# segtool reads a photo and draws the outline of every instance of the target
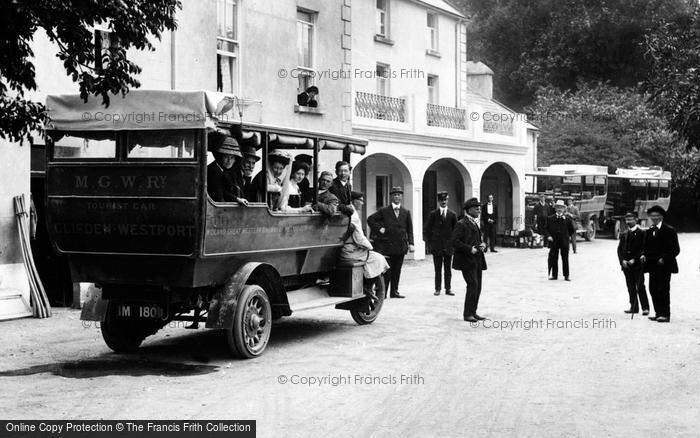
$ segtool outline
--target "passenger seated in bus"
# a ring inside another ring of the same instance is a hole
[[[333,177],[330,171],[324,171],[320,174],[318,182],[319,190],[317,196],[317,201],[314,209],[329,216],[337,214],[338,210],[339,201],[337,197],[329,191],[333,181]]]
[[[240,149],[243,157],[234,164],[232,171],[234,175],[234,181],[241,191],[241,196],[246,202],[244,203],[246,206],[248,201],[253,202],[257,202],[257,196],[256,191],[252,182],[252,174],[254,170],[256,162],[261,159],[257,155],[254,147],[250,146],[241,146]]]
[[[235,163],[237,158],[242,158],[238,143],[231,137],[227,137],[221,146],[213,152],[215,160],[207,166],[207,191],[212,200],[216,202],[238,202],[245,201],[241,196],[240,188],[236,184],[233,172],[231,170]],[[246,201],[243,205],[247,205]]]
[[[311,183],[309,177],[313,177],[311,170],[313,167],[313,157],[308,154],[299,154],[294,157],[294,162],[302,162],[308,165],[309,169],[306,176],[299,184],[300,190],[302,191],[306,191],[311,194]]]
[[[340,200],[340,211],[345,214],[351,215],[353,211],[351,203],[351,198],[352,186],[350,182],[350,164],[345,161],[338,161],[335,166],[336,176],[330,189],[329,190]]]
[[[285,169],[287,169],[291,160],[291,156],[283,151],[277,150],[271,150],[268,154],[268,163],[267,172],[260,171],[254,178],[252,184],[256,193],[256,202],[264,202],[266,192],[268,196],[268,206],[273,209],[277,206],[282,189],[283,182],[286,178],[284,177]]]
[[[352,192],[351,196],[353,208],[353,212],[350,218],[350,223],[349,228],[344,237],[343,242],[343,246],[340,251],[339,260],[349,262],[365,262],[364,269],[364,278],[374,278],[381,275],[390,268],[384,256],[374,251],[371,243],[364,234],[359,212],[364,204],[364,197],[363,193],[357,192]]]
[[[310,167],[304,162],[296,161],[292,163],[290,177],[284,179],[284,183],[276,209],[285,212],[296,213],[309,212],[313,211],[311,204],[311,196],[308,190],[305,192],[301,190],[299,185],[306,177]]]

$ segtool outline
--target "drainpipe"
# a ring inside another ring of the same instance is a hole
[[[171,65],[171,75],[170,82],[171,90],[176,90],[176,47],[175,43],[176,41],[175,37],[176,35],[174,29],[171,33],[170,61]]]

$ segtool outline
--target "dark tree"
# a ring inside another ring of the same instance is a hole
[[[109,105],[109,94],[126,94],[130,88],[138,88],[140,84],[135,76],[141,72],[141,68],[127,58],[127,50],[134,48],[140,50],[154,50],[150,37],[160,38],[163,31],[176,29],[175,12],[182,7],[179,0],[113,0],[105,1],[83,0],[3,0],[0,5],[0,27],[2,34],[0,41],[0,137],[15,141],[31,140],[31,131],[41,131],[46,120],[44,105],[25,98],[25,92],[36,89],[35,70],[32,60],[34,54],[31,47],[33,38],[38,29],[42,29],[57,48],[57,56],[63,63],[65,71],[78,86],[81,97],[86,100],[91,96],[101,97],[104,104]],[[96,50],[93,30],[94,26],[106,26],[110,33],[110,45],[103,50]]]

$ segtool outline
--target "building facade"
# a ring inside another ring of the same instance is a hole
[[[499,217],[498,232],[522,229],[524,214],[524,172],[535,167],[537,130],[526,122],[524,115],[516,113],[492,99],[492,71],[484,64],[467,61],[466,43],[468,23],[463,15],[447,3],[439,0],[354,0],[353,5],[353,68],[359,72],[372,72],[376,74],[358,74],[353,80],[353,133],[369,140],[368,154],[354,162],[353,183],[366,193],[368,213],[389,203],[389,191],[392,186],[403,186],[405,206],[413,212],[414,236],[421,236],[423,220],[436,207],[438,191],[446,190],[451,194],[449,207],[459,213],[464,200],[475,196],[483,201],[492,193],[498,205]],[[416,237],[416,258],[425,257],[425,244]]]
[[[388,202],[388,191],[392,185],[402,185],[406,193],[405,205],[413,211],[415,235],[420,237],[423,216],[434,207],[438,190],[449,190],[454,211],[465,198],[493,193],[507,217],[500,230],[518,226],[518,218],[523,217],[523,171],[534,168],[536,135],[521,118],[491,99],[491,75],[488,67],[466,61],[467,22],[459,12],[441,0],[184,0],[182,10],[177,13],[178,28],[153,41],[156,51],[130,53],[130,58],[144,69],[139,76],[142,89],[210,90],[236,95],[244,121],[362,136],[370,140],[367,155],[353,157],[353,185],[367,194],[367,214]],[[3,158],[0,162],[3,182],[0,186],[0,318],[26,315],[29,288],[21,257],[12,197],[22,194],[43,203],[41,145],[11,144],[0,139]],[[33,44],[38,89],[30,97],[44,102],[47,94],[77,93],[77,86],[63,73],[63,67],[47,37],[38,31]],[[319,89],[317,107],[298,106],[297,95],[313,84]],[[319,168],[330,171],[341,154],[321,154]],[[103,48],[110,42],[109,28],[94,28],[95,39]],[[425,255],[424,245],[417,239],[417,259]]]

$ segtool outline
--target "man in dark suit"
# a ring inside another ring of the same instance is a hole
[[[254,146],[241,146],[240,150],[242,154],[242,158],[238,160],[231,170],[236,184],[240,190],[240,196],[245,202],[245,206],[249,202],[257,202],[257,196],[256,191],[252,183],[252,175],[256,162],[261,159],[256,153]]]
[[[640,260],[645,240],[645,231],[638,226],[636,215],[630,211],[625,216],[625,221],[629,230],[621,234],[617,250],[618,258],[625,277],[629,296],[630,308],[624,312],[630,314],[635,314],[639,312],[639,302],[641,304],[643,315],[649,315],[649,305],[644,284],[644,278],[641,260]]]
[[[575,231],[575,227],[572,219],[565,215],[566,210],[566,206],[563,200],[558,200],[555,206],[556,213],[550,216],[547,220],[546,236],[549,243],[548,267],[551,274],[550,280],[556,280],[558,276],[558,262],[559,254],[561,254],[563,273],[566,281],[570,281],[568,256],[569,252],[570,237]]]
[[[441,290],[442,282],[442,271],[444,265],[445,291],[445,295],[455,295],[451,290],[451,270],[453,251],[451,240],[452,232],[457,222],[457,217],[455,213],[447,208],[448,200],[448,192],[442,191],[437,194],[438,198],[439,207],[431,212],[424,227],[424,240],[428,245],[433,258],[435,274],[435,290],[434,295],[439,295]]]
[[[456,225],[452,234],[452,242],[454,249],[453,269],[461,270],[467,285],[463,317],[465,321],[475,322],[486,319],[476,313],[482,288],[482,271],[487,269],[484,253],[486,246],[482,240],[479,224],[479,216],[481,212],[481,205],[477,198],[470,198],[463,206],[465,215]]]
[[[491,252],[497,252],[495,249],[496,234],[498,217],[496,204],[495,204],[493,194],[488,194],[488,200],[482,208],[482,218],[484,226],[484,237],[487,242]]]
[[[390,193],[392,204],[382,208],[367,218],[368,223],[375,238],[374,245],[376,251],[387,257],[390,268],[385,275],[385,289],[390,291],[390,298],[406,298],[399,293],[400,276],[405,254],[414,251],[414,245],[413,226],[410,211],[402,207],[403,191],[402,187],[393,187]]]
[[[644,271],[649,273],[649,289],[656,315],[648,318],[659,322],[666,323],[670,321],[670,286],[671,274],[678,273],[678,266],[676,258],[680,252],[677,233],[674,228],[666,223],[666,212],[661,206],[655,205],[648,209],[647,213],[652,223],[651,227],[647,230],[641,260],[644,265]]]
[[[214,161],[207,166],[207,191],[211,199],[216,202],[236,202],[243,203],[240,187],[236,183],[235,175],[232,171],[237,159],[242,157],[238,143],[233,137],[226,137],[222,145],[217,148],[213,153],[214,157]],[[243,205],[247,205],[246,201]]]
[[[339,209],[343,214],[351,215],[354,210],[351,204],[351,198],[352,186],[350,182],[350,174],[351,168],[349,163],[345,161],[338,161],[335,166],[336,176],[329,190],[332,194],[336,196],[340,202]]]
[[[552,209],[550,212],[550,207],[545,201],[545,196],[541,195],[538,203],[534,206],[533,211],[533,225],[534,229],[538,234],[542,235],[546,235],[547,220],[549,216],[555,213]]]

